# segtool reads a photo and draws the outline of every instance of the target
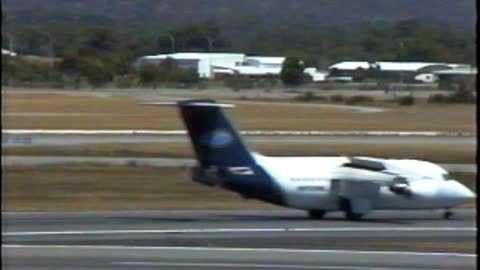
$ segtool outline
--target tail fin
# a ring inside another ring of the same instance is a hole
[[[234,106],[227,104],[221,104],[217,103],[213,100],[188,100],[175,103],[179,108],[186,127],[198,161],[202,167],[211,166],[223,166],[232,167],[247,166],[255,164],[254,159],[248,149],[243,142],[239,134],[225,115],[222,108]],[[152,105],[174,105],[170,103],[149,103]]]
[[[232,125],[223,112],[222,107],[228,107],[223,104],[218,104],[212,100],[190,100],[178,102],[179,107],[197,158],[202,166],[246,166],[254,164],[254,160],[249,151],[241,139],[237,131]]]
[[[282,196],[282,192],[273,179],[260,165],[256,164],[254,158],[241,139],[239,134],[225,115],[222,108],[234,106],[226,104],[219,104],[212,100],[188,100],[175,103],[148,103],[144,105],[174,105],[179,107],[183,119],[193,146],[197,159],[200,164],[200,168],[196,167],[193,172],[193,180],[208,185],[219,185],[239,193],[246,197],[251,197],[256,198],[284,206],[285,201]]]

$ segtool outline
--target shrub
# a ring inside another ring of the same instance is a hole
[[[115,79],[115,84],[117,88],[124,89],[130,88],[135,86],[138,82],[138,77],[134,74],[129,74],[125,75],[117,76]]]
[[[295,97],[295,100],[299,101],[308,102],[312,101],[315,97],[314,93],[310,91],[307,91],[307,92],[300,94]]]
[[[475,97],[471,91],[465,90],[460,87],[460,89],[456,91],[452,94],[449,97],[449,101],[452,103],[463,103],[472,104],[476,102]]]
[[[323,90],[334,90],[336,88],[336,84],[334,83],[330,83],[326,82],[324,83],[318,84],[318,89]]]
[[[397,101],[399,105],[405,106],[409,106],[414,104],[415,102],[415,100],[413,96],[409,95],[410,96],[403,96],[398,98]]]
[[[363,84],[358,86],[358,90],[366,90],[364,91],[371,90],[377,90],[377,84],[367,83],[365,84]]]
[[[242,89],[249,89],[253,88],[254,84],[252,80],[249,78],[242,76],[232,76],[227,78],[226,78],[224,82],[226,86],[234,91],[238,91]]]
[[[346,104],[351,105],[362,103],[367,103],[374,102],[374,98],[370,96],[364,95],[355,95],[346,99],[345,102]]]
[[[430,103],[434,103],[438,104],[445,103],[461,103],[472,104],[476,103],[476,98],[471,91],[468,91],[458,90],[452,94],[447,96],[440,94],[436,94],[429,96],[427,102]]]
[[[259,87],[264,88],[268,88],[275,87],[276,86],[278,82],[277,79],[273,78],[262,78],[256,81],[256,86]]]
[[[23,84],[36,85],[40,84],[52,86],[59,85],[63,85],[63,81],[62,74],[55,69],[55,65],[34,59],[29,59],[22,57],[13,57],[5,55],[2,55],[2,83],[7,85],[11,83],[19,83]]]
[[[80,59],[79,68],[82,75],[86,77],[91,86],[95,88],[100,87],[109,82],[113,79],[113,71],[98,58],[84,58]]]
[[[302,63],[298,58],[294,57],[287,57],[283,63],[282,65],[282,69],[280,75],[280,77],[283,83],[288,86],[296,86],[300,85],[304,83],[304,74],[303,72],[304,68]]]
[[[435,95],[430,95],[427,100],[428,103],[437,103],[435,104],[442,103],[447,103],[448,101],[448,97],[442,94],[433,94]]]
[[[317,101],[326,101],[327,99],[327,97],[323,96],[316,96],[313,92],[309,91],[306,92],[301,94],[300,94],[295,97],[295,100],[304,102]]]
[[[170,79],[173,81],[178,82],[182,84],[187,87],[191,85],[196,84],[200,81],[197,71],[193,69],[188,69],[176,68],[178,69],[171,70]]]
[[[199,90],[203,90],[208,89],[208,84],[209,83],[205,82],[200,81],[197,85],[197,89]]]
[[[338,95],[334,95],[330,96],[330,101],[336,103],[340,103],[344,102],[344,96],[342,95],[336,94]]]

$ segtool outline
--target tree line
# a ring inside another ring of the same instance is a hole
[[[169,63],[157,66],[147,66],[140,70],[136,69],[133,64],[137,58],[144,55],[184,51],[242,52],[253,55],[275,55],[290,56],[302,60],[305,66],[315,66],[324,69],[337,61],[418,61],[464,63],[476,65],[476,55],[475,38],[456,33],[453,29],[443,26],[436,27],[413,20],[406,20],[391,24],[373,24],[362,30],[342,29],[333,27],[326,29],[319,29],[298,25],[299,30],[287,30],[271,26],[253,27],[245,34],[242,42],[223,32],[215,21],[203,21],[178,25],[174,27],[159,27],[157,31],[132,31],[106,25],[102,27],[43,24],[39,21],[33,26],[18,27],[13,31],[2,24],[2,44],[8,48],[13,42],[13,49],[20,54],[55,57],[54,64],[46,64],[3,56],[2,66],[4,70],[3,74],[8,76],[1,81],[9,84],[13,81],[26,82],[50,81],[59,84],[71,84],[78,86],[83,80],[96,87],[112,82],[126,86],[134,82],[155,86],[161,83],[170,81],[191,84],[199,80],[192,71],[185,71]]]

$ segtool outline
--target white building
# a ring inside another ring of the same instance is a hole
[[[18,54],[12,51],[8,50],[2,48],[2,55],[14,56],[18,56],[16,55]]]
[[[238,75],[254,77],[259,76],[279,76],[281,72],[282,67],[285,57],[274,57],[252,56],[246,56],[242,62],[235,65],[213,65],[215,75],[216,74],[231,75]]]
[[[436,80],[432,73],[433,71],[446,70],[459,67],[464,65],[458,64],[445,63],[425,62],[381,62],[353,61],[351,62],[341,62],[330,66],[329,69],[330,75],[334,77],[344,77],[348,76],[352,78],[365,76],[365,72],[372,68],[377,68],[381,76],[388,77],[392,79],[395,78],[410,81],[419,81],[432,82]],[[422,74],[431,74],[427,75],[418,76]]]
[[[421,82],[424,83],[433,83],[437,81],[438,79],[438,78],[435,74],[429,73],[424,73],[417,75],[414,77],[415,81]]]
[[[315,67],[304,68],[304,73],[310,75],[310,78],[311,76],[313,82],[321,82],[326,81],[328,74],[328,72],[324,71],[317,70]]]
[[[459,64],[438,63],[430,62],[377,62],[355,61],[350,62],[341,62],[330,66],[329,68],[330,70],[334,69],[348,71],[354,71],[360,69],[368,70],[372,65],[378,66],[381,71],[388,71],[393,72],[393,71],[416,72],[420,72],[427,69],[432,70],[437,70],[453,68],[459,66]]]
[[[145,56],[138,58],[136,65],[154,64],[158,63],[168,58],[174,59],[178,66],[185,68],[192,68],[197,70],[200,78],[214,78],[214,66],[233,66],[238,65],[244,61],[246,55],[237,53],[206,53],[186,52],[184,53],[162,54],[157,55]]]
[[[277,76],[280,74],[285,57],[246,56],[245,54],[237,53],[201,53],[183,52],[185,53],[163,54],[140,57],[137,61],[137,67],[146,64],[156,64],[168,58],[174,59],[179,67],[192,68],[198,71],[199,77],[204,78],[213,78],[217,75],[232,75],[255,76]]]
[[[223,65],[213,65],[214,73],[218,75],[237,75],[254,77],[257,76],[279,76],[282,68],[268,67],[260,67],[244,65],[233,66]]]
[[[250,66],[252,66],[262,68],[280,68],[281,70],[284,60],[285,62],[285,57],[275,57],[255,56],[247,56],[245,59],[245,65]]]
[[[438,77],[439,89],[451,89],[455,85],[459,86],[460,85],[469,85],[474,89],[475,89],[477,73],[477,68],[470,66],[460,66],[449,70],[434,71],[433,74]]]

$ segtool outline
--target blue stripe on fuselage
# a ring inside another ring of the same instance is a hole
[[[243,175],[241,174],[235,174],[227,170],[221,170],[224,186],[226,188],[239,193],[246,197],[258,199],[279,205],[284,205],[284,201],[280,187],[276,183],[270,174],[269,174],[259,165],[256,164],[250,167],[254,174]]]

